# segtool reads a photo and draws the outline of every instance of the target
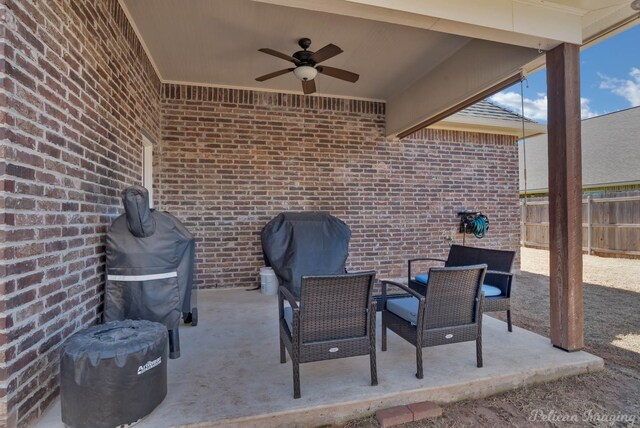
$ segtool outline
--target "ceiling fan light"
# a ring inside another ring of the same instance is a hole
[[[293,72],[297,78],[303,81],[306,81],[313,80],[316,76],[318,72],[314,67],[308,66],[300,66],[296,68],[295,68]]]
[[[631,2],[631,8],[634,10],[640,11],[640,0],[635,0]]]

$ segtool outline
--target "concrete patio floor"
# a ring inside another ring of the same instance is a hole
[[[393,333],[389,332],[387,352],[380,352],[380,317],[378,313],[378,386],[370,386],[368,356],[305,364],[301,365],[302,399],[293,400],[291,363],[279,364],[279,357],[276,296],[262,296],[258,291],[232,290],[201,290],[198,297],[199,325],[181,327],[181,358],[169,361],[168,392],[166,399],[155,411],[135,426],[142,428],[158,428],[176,426],[210,427],[221,426],[263,427],[278,426],[313,426],[340,422],[395,405],[427,400],[443,403],[485,396],[530,384],[602,369],[603,359],[584,352],[567,353],[552,347],[548,339],[516,327],[508,334],[505,323],[487,316],[483,320],[484,368],[475,368],[475,343],[469,342],[424,349],[424,380],[415,378],[415,349]],[[58,398],[35,426],[45,428],[63,427],[60,418],[60,402]]]

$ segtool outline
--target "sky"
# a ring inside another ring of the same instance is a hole
[[[581,68],[581,111],[583,119],[610,113],[640,105],[640,24],[582,51],[580,56]],[[545,124],[547,117],[546,82],[546,68],[529,76],[524,83],[524,108],[526,117]],[[521,112],[520,83],[513,86],[490,97],[492,101],[519,113]]]

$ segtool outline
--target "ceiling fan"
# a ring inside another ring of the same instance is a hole
[[[290,56],[272,49],[266,48],[259,49],[259,51],[291,62],[296,66],[277,71],[255,78],[260,82],[291,72],[302,81],[302,86],[304,94],[311,94],[317,91],[314,79],[318,73],[350,82],[354,83],[359,79],[359,75],[348,71],[332,67],[317,65],[343,52],[343,50],[334,44],[329,44],[315,52],[307,50],[311,44],[310,38],[303,38],[298,41],[299,45],[303,50],[296,52]]]

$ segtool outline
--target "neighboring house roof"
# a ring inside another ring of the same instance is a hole
[[[497,134],[504,134],[522,137],[522,116],[516,113],[495,104],[488,100],[483,100],[457,113],[452,115],[433,125],[429,128],[457,130]],[[546,132],[546,126],[525,118],[525,134],[526,138]]]
[[[458,112],[457,115],[464,116],[470,116],[488,119],[504,120],[509,121],[514,121],[521,123],[522,116],[521,115],[487,100],[482,100],[477,103]],[[535,122],[525,117],[525,123],[537,123]]]
[[[582,120],[582,169],[583,187],[587,190],[640,184],[640,106],[588,119]],[[526,140],[527,193],[546,193],[548,189],[548,180],[547,135],[541,135]],[[524,193],[524,176],[523,145],[519,143],[520,159],[520,190]]]

